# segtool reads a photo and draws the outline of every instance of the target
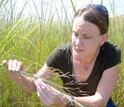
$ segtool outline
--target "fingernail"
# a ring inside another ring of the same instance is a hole
[[[33,81],[36,83],[36,80]]]
[[[12,70],[11,66],[9,66],[8,69],[10,72]]]
[[[7,62],[7,60],[3,60],[2,63],[2,64],[6,64]]]
[[[37,85],[37,81],[35,80],[34,79],[34,84]]]
[[[16,71],[20,71],[20,69],[18,68],[16,68]]]
[[[36,80],[41,83],[42,83],[42,80],[39,78]]]

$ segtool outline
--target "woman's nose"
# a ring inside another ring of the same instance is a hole
[[[76,39],[76,45],[78,45],[82,43],[82,39],[79,35]]]

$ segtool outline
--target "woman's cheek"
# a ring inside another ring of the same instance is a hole
[[[75,44],[76,40],[74,36],[72,36],[72,43]]]

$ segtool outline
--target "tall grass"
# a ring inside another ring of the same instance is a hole
[[[28,2],[28,0],[25,3],[21,10],[17,15],[15,7],[16,5],[16,0],[11,5],[11,11],[7,10],[7,6],[9,2],[9,0],[1,0],[0,5],[0,11],[1,9],[0,16],[0,61],[2,62],[3,59],[15,59],[19,60],[23,62],[25,66],[25,72],[27,72],[33,74],[37,72],[43,65],[46,59],[51,52],[51,51],[55,49],[56,47],[71,41],[71,31],[72,23],[69,19],[66,10],[65,5],[62,0],[59,2],[62,4],[62,8],[65,14],[65,19],[62,19],[55,5],[55,7],[56,11],[52,13],[54,14],[49,14],[49,18],[46,18],[45,14],[48,8],[47,7],[45,11],[42,7],[44,2],[42,0],[41,8],[42,16],[39,15],[36,5],[34,1],[33,0],[33,4],[36,10],[38,18],[31,16],[30,15],[26,18],[23,17],[23,12]],[[36,94],[37,93],[31,93],[33,94],[26,93],[19,88],[14,82],[9,79],[7,75],[4,67],[0,67],[0,106],[3,107],[45,107],[39,100]],[[124,46],[123,47],[124,38],[123,40],[124,30],[124,18],[123,16],[121,17],[115,17],[111,18],[109,33],[109,37],[108,40],[116,44],[121,48],[122,52],[122,62],[120,66],[120,73],[118,83],[116,88],[112,96],[114,101],[117,105],[119,107],[123,107],[124,105],[124,74],[123,72],[124,68],[123,64]],[[53,79],[52,78],[52,82],[57,84],[61,84],[61,81],[58,75],[55,75]],[[75,6],[74,1],[70,0],[70,3],[73,9],[73,12],[75,12]],[[55,19],[55,13],[57,13],[57,17]],[[60,87],[59,90],[63,91]]]
[[[116,44],[121,48],[122,56],[122,63],[120,65],[120,72],[118,81],[117,86],[114,92],[112,97],[113,97],[114,102],[116,103],[117,107],[123,107],[124,105],[124,37],[123,39],[124,31],[124,22],[123,24],[124,20],[124,16],[123,15],[121,16],[116,16],[111,19],[109,20],[111,20],[110,23],[109,36],[108,40],[115,44]]]

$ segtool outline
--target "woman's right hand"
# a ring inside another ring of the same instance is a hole
[[[2,63],[3,64],[7,66],[7,70],[9,71],[13,71],[11,72],[7,72],[10,78],[13,80],[17,79],[19,76],[18,74],[17,74],[13,72],[18,72],[19,74],[19,72],[24,70],[24,66],[22,62],[15,60],[9,60],[7,63],[7,60],[3,60]]]
[[[7,69],[8,71],[19,72],[24,70],[24,66],[22,62],[15,60],[9,60],[7,63],[7,60],[3,60],[2,63],[3,64],[7,65]]]
[[[11,80],[12,80],[18,85],[19,85],[20,88],[26,92],[30,92],[28,93],[35,92],[36,91],[36,87],[34,83],[34,80],[32,78],[28,78],[25,76],[24,76],[17,74],[23,72],[24,68],[24,66],[22,62],[16,60],[12,60],[6,61],[8,60],[4,60],[3,59],[2,64],[6,65],[8,71],[9,71],[11,72],[7,72],[7,73]]]

